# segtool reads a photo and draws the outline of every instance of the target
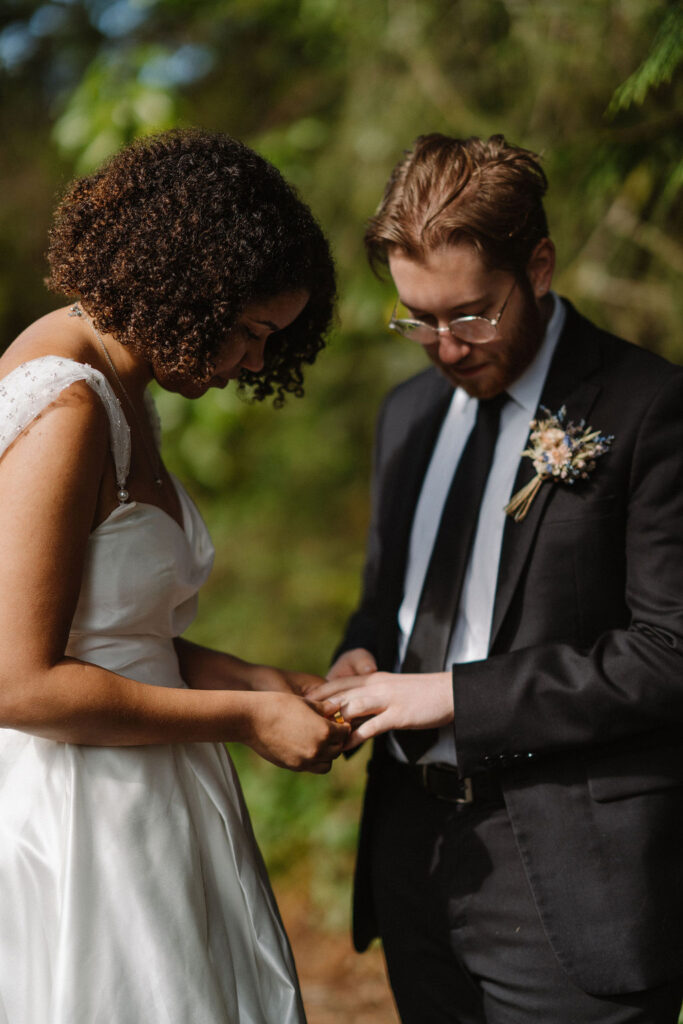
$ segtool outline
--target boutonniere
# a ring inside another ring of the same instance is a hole
[[[531,420],[529,446],[522,453],[522,457],[531,458],[537,475],[515,494],[504,510],[517,522],[524,519],[536,494],[545,480],[573,485],[578,479],[587,479],[595,468],[597,458],[605,454],[612,445],[614,437],[587,426],[583,420],[576,424],[566,421],[566,407],[562,406],[555,415],[541,405],[540,410],[542,418]]]

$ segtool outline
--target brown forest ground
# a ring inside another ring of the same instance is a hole
[[[277,892],[278,902],[294,953],[309,1024],[398,1024],[398,1019],[387,981],[381,951],[376,945],[361,956],[355,952],[348,932],[324,930],[317,924],[315,911],[301,899],[299,895],[285,887]]]

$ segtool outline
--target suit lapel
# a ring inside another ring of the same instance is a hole
[[[562,405],[566,405],[568,421],[577,422],[588,417],[601,388],[597,374],[602,364],[597,332],[590,323],[578,315],[568,303],[567,319],[545,383],[539,404],[556,413]],[[546,508],[557,485],[546,481],[537,493],[525,518],[520,523],[507,516],[504,529],[490,640],[490,651],[494,650],[498,635],[510,605],[519,580],[531,551]],[[531,459],[521,458],[513,490],[513,495],[535,476]]]

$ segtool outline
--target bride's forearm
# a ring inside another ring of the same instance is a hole
[[[0,660],[0,728],[10,728],[59,742],[82,745],[119,747],[175,743],[235,741],[245,743],[261,756],[279,766],[299,771],[327,772],[348,738],[348,728],[327,719],[308,703],[290,693],[260,693],[244,690],[204,691],[142,684],[88,663],[65,658],[50,667],[12,663],[13,675]]]
[[[191,688],[205,690],[239,690],[293,692],[293,687],[288,684],[286,673],[276,668],[269,666],[248,662],[236,656],[199,645],[178,636],[174,641],[182,678]]]
[[[181,675],[188,686],[194,689],[213,690],[252,690],[249,680],[251,667],[249,663],[235,656],[196,644],[181,637],[173,639]]]
[[[15,729],[61,742],[90,745],[121,746],[200,741],[230,741],[249,742],[254,717],[260,710],[255,703],[259,695],[241,690],[205,692],[140,683],[88,663],[65,658],[52,667],[19,673],[20,683],[4,679],[0,704],[0,727]]]

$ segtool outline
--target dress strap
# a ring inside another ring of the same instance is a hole
[[[56,399],[63,390],[79,380],[85,381],[100,398],[108,415],[110,427],[110,444],[115,466],[120,503],[127,501],[125,486],[129,472],[131,451],[130,430],[119,401],[103,374],[89,365],[54,355],[48,355],[31,360],[18,366],[0,382],[0,455],[39,414]]]

